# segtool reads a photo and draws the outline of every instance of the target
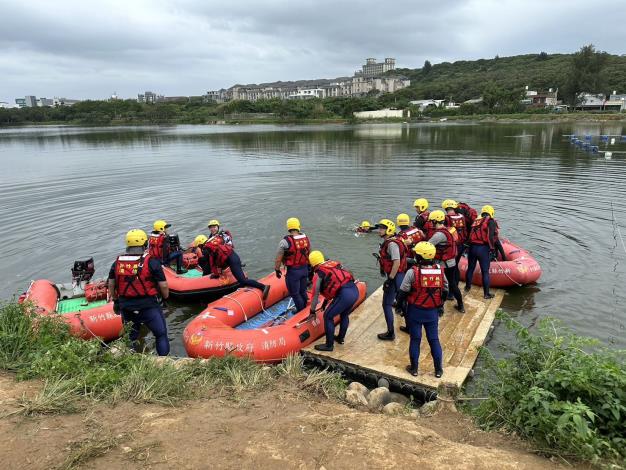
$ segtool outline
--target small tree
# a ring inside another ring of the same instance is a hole
[[[607,53],[603,51],[596,51],[593,43],[582,47],[578,52],[573,55],[572,60],[563,91],[566,101],[573,106],[579,104],[581,93],[585,92],[594,93],[599,93],[603,91],[604,85],[604,77],[602,73],[608,57]]]
[[[432,68],[432,64],[431,63],[429,60],[425,60],[424,65],[422,69],[422,71],[424,75],[428,75],[430,72]]]

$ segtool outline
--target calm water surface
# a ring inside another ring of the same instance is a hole
[[[73,260],[90,255],[95,257],[98,275],[103,276],[123,245],[125,231],[136,226],[148,230],[156,218],[165,218],[186,243],[205,230],[207,220],[217,218],[234,233],[237,248],[251,276],[261,276],[271,271],[276,247],[287,217],[298,216],[315,247],[344,262],[373,289],[382,282],[371,254],[378,242],[375,236],[356,238],[350,229],[363,219],[394,218],[401,211],[413,215],[412,200],[426,196],[434,207],[449,197],[476,205],[493,204],[504,235],[533,252],[545,271],[538,285],[508,290],[501,307],[528,325],[545,315],[555,316],[580,333],[597,337],[613,347],[625,347],[626,256],[616,227],[626,234],[626,143],[618,138],[614,146],[596,139],[600,134],[626,134],[620,124],[442,124],[429,125],[201,126],[115,128],[42,127],[0,130],[0,220],[3,224],[4,254],[0,276],[0,297],[7,298],[26,289],[30,279],[45,278],[67,283]],[[185,354],[180,337],[186,323],[203,308],[203,304],[172,304],[167,311],[174,354]],[[611,160],[573,148],[564,134],[593,134],[600,146],[615,151]],[[501,327],[495,335],[507,338]]]

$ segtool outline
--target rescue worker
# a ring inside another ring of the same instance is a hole
[[[309,273],[309,267],[310,241],[306,234],[301,232],[301,225],[299,219],[293,217],[286,220],[286,226],[288,233],[279,243],[274,265],[275,269],[276,277],[281,278],[282,274],[281,270],[281,264],[286,267],[285,281],[289,294],[293,299],[296,311],[300,311],[306,307],[308,299],[307,292],[307,288]]]
[[[402,213],[397,216],[396,222],[399,229],[398,236],[402,238],[407,248],[408,253],[412,253],[412,249],[418,242],[423,240],[424,236],[423,232],[419,229],[415,227],[410,226],[410,218],[408,214]]]
[[[234,245],[231,233],[227,230],[221,230],[219,220],[213,219],[208,222],[207,226],[210,232],[209,239],[216,237],[220,237],[224,243],[224,244],[229,245],[234,247]]]
[[[234,251],[233,247],[225,242],[221,236],[215,236],[206,240],[200,247],[202,251],[201,266],[203,270],[203,275],[209,275],[213,278],[219,277],[224,269],[230,268],[232,274],[238,282],[240,287],[245,286],[260,289],[263,294],[263,300],[266,300],[270,289],[270,285],[265,285],[255,280],[247,278],[243,270],[241,260],[238,254]],[[200,241],[202,240],[199,235],[196,239]]]
[[[423,198],[419,198],[414,201],[414,206],[417,214],[413,226],[425,232],[424,225],[428,223],[429,210],[428,212],[429,203],[427,199]]]
[[[318,302],[318,297],[321,293],[325,300],[324,304],[330,302],[323,315],[324,320],[325,344],[315,345],[314,349],[322,351],[332,351],[336,342],[343,345],[349,324],[349,315],[360,295],[352,274],[336,261],[326,260],[320,251],[312,251],[309,256],[309,262],[314,272],[313,284],[309,320],[315,319]],[[340,326],[338,336],[334,335],[335,327],[334,318],[340,315]]]
[[[147,249],[148,237],[144,231],[137,229],[132,229],[126,235],[126,252],[118,257],[111,267],[108,278],[108,301],[114,300],[114,311],[122,316],[123,323],[131,323],[130,339],[134,348],[139,337],[141,326],[145,324],[155,337],[157,355],[164,356],[169,354],[170,347],[167,335],[167,328],[159,298],[166,300],[170,294],[160,260],[152,256]]]
[[[387,277],[383,285],[383,296],[382,305],[387,327],[387,331],[377,335],[380,340],[394,340],[395,336],[393,306],[397,292],[403,280],[407,267],[407,253],[406,246],[400,238],[396,237],[395,229],[395,225],[390,219],[382,219],[376,226],[380,236],[383,240],[380,246],[378,256],[381,274]]]
[[[499,227],[494,217],[496,212],[493,207],[489,205],[484,205],[481,210],[481,216],[475,220],[470,229],[469,236],[468,268],[466,275],[466,281],[465,292],[469,292],[471,288],[473,276],[477,261],[480,265],[482,278],[484,298],[489,300],[495,296],[490,293],[490,276],[489,271],[491,258],[495,259],[496,249],[497,242],[498,242]]]
[[[457,242],[456,231],[454,227],[449,228],[445,226],[446,216],[442,210],[435,210],[429,214],[429,219],[434,225],[434,232],[432,237],[428,240],[436,249],[436,253],[434,259],[443,265],[445,274],[449,287],[449,292],[453,295],[457,302],[455,309],[461,313],[465,313],[463,298],[458,285],[459,281],[459,273],[456,260],[457,252]]]
[[[176,262],[176,270],[177,274],[181,274],[185,272],[182,268],[183,252],[179,250],[172,249],[169,241],[167,229],[172,226],[165,221],[160,219],[154,222],[153,226],[153,230],[150,235],[148,245],[148,249],[153,258],[159,260],[163,265],[168,266],[174,259]]]
[[[370,233],[374,231],[374,227],[372,227],[369,221],[365,220],[360,225],[356,230],[357,233]]]
[[[458,207],[454,210],[459,214],[461,214],[465,217],[466,225],[469,234],[469,229],[477,217],[478,216],[477,211],[468,204],[464,202],[458,202]]]
[[[435,246],[429,242],[419,242],[414,249],[417,265],[412,267],[406,274],[397,296],[397,304],[407,303],[405,314],[410,335],[409,352],[410,363],[405,369],[413,376],[418,376],[418,370],[422,332],[422,327],[424,328],[434,362],[435,376],[439,379],[443,374],[443,353],[438,334],[438,311],[442,309],[447,293],[447,284],[443,268],[433,262],[436,252]]]
[[[457,249],[456,262],[458,263],[466,248],[466,244],[468,236],[468,227],[465,215],[458,212],[459,207],[459,203],[451,199],[447,199],[442,202],[442,207],[446,214],[446,219],[449,227],[454,227],[457,234]]]

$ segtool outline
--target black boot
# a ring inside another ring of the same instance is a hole
[[[443,373],[443,369],[440,369],[435,371],[435,377],[440,378],[442,377]]]
[[[495,295],[490,293],[485,293],[484,295],[484,299],[491,299],[495,297]]]
[[[405,333],[409,334],[409,330],[407,326],[401,326],[400,325],[399,330]]]
[[[344,344],[345,340],[344,338],[340,338],[339,336],[335,336],[334,338],[337,343],[340,344]]]
[[[467,283],[465,287],[464,286],[464,291],[465,293],[469,293],[471,288],[471,285],[467,285]]]
[[[385,341],[391,341],[395,340],[395,333],[392,331],[388,331],[384,333],[381,333],[377,335],[378,339]]]
[[[407,365],[409,366],[406,366],[406,371],[413,376],[417,376],[418,374],[418,368],[411,365]]]
[[[463,305],[455,305],[454,308],[461,313],[465,313],[465,310]]]
[[[332,345],[322,344],[318,344],[320,345],[315,345],[314,348],[315,350],[328,352],[333,351],[333,347]]]
[[[265,287],[263,289],[263,295],[262,297],[264,302],[266,300],[269,294],[270,289],[270,285],[265,285]]]

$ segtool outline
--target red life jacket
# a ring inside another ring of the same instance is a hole
[[[444,234],[446,238],[446,242],[443,244],[436,244],[436,253],[435,258],[442,261],[447,261],[456,257],[457,253],[457,243],[453,235],[447,227],[441,227],[443,228],[436,229],[434,233],[438,233],[440,232]]]
[[[216,234],[211,236],[207,242],[213,245],[229,245],[234,247],[231,234],[228,230],[224,231],[219,230]]]
[[[425,235],[427,240],[431,238],[434,234],[436,230],[435,225],[433,221],[428,220],[424,223],[423,227],[423,231]]]
[[[149,237],[148,246],[148,250],[150,255],[156,259],[160,261],[164,259],[165,249],[165,242],[167,235],[163,232],[158,233],[152,232]]]
[[[156,282],[153,279],[149,269],[149,263],[151,256],[148,252],[141,255],[119,255],[115,263],[115,280],[119,297],[136,297],[155,296],[159,293]]]
[[[458,214],[450,214],[447,216],[449,221],[449,227],[454,227],[458,235],[458,243],[461,244],[465,242],[467,238],[467,230],[466,219],[462,214]]]
[[[468,204],[461,201],[458,205],[458,209],[462,210],[463,214],[465,215],[466,221],[466,225],[467,227],[471,226],[478,216],[477,210],[473,208]]]
[[[348,283],[354,281],[354,278],[351,272],[343,268],[341,264],[336,261],[329,260],[317,266],[316,270],[322,272],[324,275],[320,290],[325,299],[334,299],[341,288]]]
[[[426,210],[427,211],[422,212],[416,216],[415,223],[416,227],[417,226],[421,224],[418,224],[418,220],[422,219],[422,227],[428,222],[428,218],[430,214],[430,211]]]
[[[430,265],[426,266],[415,266],[412,268],[415,278],[411,286],[411,290],[408,297],[408,302],[417,307],[425,309],[432,309],[441,307],[444,303],[443,292],[445,284],[445,276],[444,269],[437,265]]]
[[[408,245],[409,249],[414,247],[420,241],[424,240],[424,236],[423,232],[419,229],[415,227],[409,227],[409,228],[401,230],[398,235],[404,240],[408,240],[409,241]]]
[[[227,267],[228,263],[228,258],[234,251],[232,246],[224,244],[207,242],[204,246],[203,253],[210,261],[211,270],[214,275],[219,275],[223,269]]]
[[[499,231],[499,227],[496,220],[491,218],[490,216],[486,216],[475,220],[471,227],[469,236],[469,240],[471,244],[480,245],[489,245],[491,249],[495,247],[492,244],[489,239],[489,221],[492,220],[495,222],[495,227],[494,242],[498,240]]]
[[[283,263],[285,266],[294,267],[299,267],[308,265],[308,258],[310,251],[310,241],[306,235],[302,233],[295,235],[288,235],[284,237],[288,244],[288,249],[284,251]]]
[[[380,265],[383,272],[388,275],[392,269],[393,261],[388,253],[387,247],[391,243],[397,244],[399,248],[400,258],[400,263],[398,271],[400,273],[406,272],[407,268],[407,254],[408,250],[406,246],[401,240],[394,236],[385,239],[383,243],[381,244],[379,253],[380,257]]]

